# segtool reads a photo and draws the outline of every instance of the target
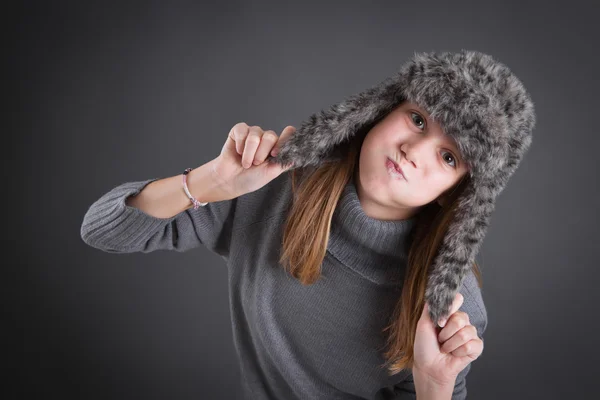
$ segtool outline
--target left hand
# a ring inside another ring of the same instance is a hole
[[[470,363],[479,357],[483,349],[483,342],[478,336],[475,326],[470,324],[468,313],[458,311],[464,300],[463,294],[457,293],[452,305],[449,316],[443,328],[438,327],[429,316],[427,303],[417,324],[414,348],[414,369],[418,370],[420,374],[440,385],[453,385],[459,373]]]

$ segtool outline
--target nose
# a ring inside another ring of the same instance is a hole
[[[412,167],[416,169],[418,168],[423,169],[427,163],[435,163],[436,150],[438,143],[434,137],[419,137],[402,145],[400,149],[407,161],[412,164]]]
[[[403,154],[402,156],[410,163],[411,163],[413,168],[416,168],[416,164],[413,159],[414,155],[414,152],[412,144],[409,150],[407,143],[406,145],[406,143],[402,145],[400,149]]]

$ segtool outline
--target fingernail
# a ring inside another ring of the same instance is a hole
[[[444,318],[439,321],[439,325],[440,327],[444,327],[446,323],[447,322],[445,318]]]
[[[276,156],[278,154],[278,150],[274,149],[276,150],[272,150],[271,154],[272,156]]]

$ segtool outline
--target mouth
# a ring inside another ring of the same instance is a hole
[[[401,174],[404,179],[406,180],[406,178],[403,171],[402,170],[399,166],[395,161],[388,157],[388,161],[392,164],[397,172]]]

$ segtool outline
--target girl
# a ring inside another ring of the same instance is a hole
[[[232,128],[219,157],[195,169],[186,169],[182,175],[123,183],[102,196],[87,210],[81,229],[82,239],[92,247],[114,253],[149,252],[161,249],[185,251],[202,245],[225,258],[228,271],[230,307],[235,345],[241,364],[242,383],[247,399],[416,399],[466,399],[466,376],[473,361],[482,354],[487,315],[481,292],[480,272],[474,260],[486,232],[495,201],[530,146],[535,120],[534,105],[522,84],[507,67],[482,53],[463,50],[457,53],[416,53],[394,76],[309,118],[297,130],[289,126],[279,135],[241,122]]]

